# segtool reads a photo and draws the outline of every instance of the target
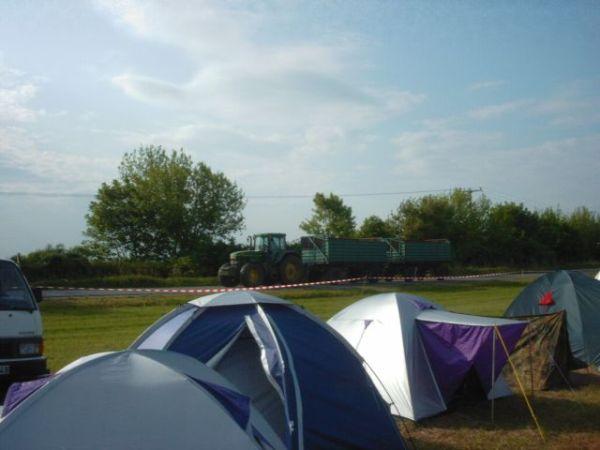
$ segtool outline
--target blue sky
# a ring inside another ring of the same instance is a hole
[[[600,212],[600,2],[289,1],[51,1],[4,1],[0,3],[0,192],[94,193],[101,182],[114,178],[122,153],[148,143],[183,149],[236,181],[248,195],[311,195],[318,191],[342,194],[410,191],[480,186],[493,201],[517,200],[532,208],[559,207],[568,212],[580,204]],[[89,197],[52,198],[0,195],[0,257],[28,251],[52,243],[76,244],[82,240]],[[300,236],[299,223],[311,213],[311,199],[248,199],[245,234],[269,230],[287,232],[292,238]],[[347,197],[359,220],[370,214],[386,216],[405,196]]]

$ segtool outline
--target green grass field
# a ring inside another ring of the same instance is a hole
[[[600,376],[585,372],[572,375],[575,393],[567,389],[537,393],[531,401],[547,436],[545,445],[539,438],[522,398],[517,396],[496,401],[494,423],[492,423],[490,403],[485,401],[460,405],[453,411],[417,424],[407,421],[400,425],[404,435],[411,438],[417,448],[467,449],[542,448],[579,448],[600,449]],[[96,352],[122,349],[130,344],[143,330],[168,311],[190,299],[190,296],[152,296],[148,297],[76,298],[60,300],[48,300],[42,304],[45,332],[46,352],[51,370],[56,370],[80,356]],[[483,315],[500,315],[527,282],[453,282],[402,286],[402,291],[418,294],[436,302],[453,311]],[[354,286],[349,288],[275,291],[274,294],[298,304],[325,320],[344,307],[365,296],[391,290],[383,284]]]

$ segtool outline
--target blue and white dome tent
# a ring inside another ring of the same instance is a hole
[[[226,378],[237,390],[251,399],[252,403],[290,449],[401,449],[406,447],[387,405],[380,396],[365,370],[361,358],[347,342],[325,323],[296,305],[281,299],[256,292],[239,291],[206,296],[192,301],[166,315],[142,334],[131,347],[138,349],[164,349],[182,353],[198,359]]]

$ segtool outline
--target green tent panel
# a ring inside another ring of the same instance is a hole
[[[565,311],[570,349],[575,362],[583,366],[592,365],[600,369],[600,282],[578,271],[556,271],[542,276],[526,287],[511,304],[504,314],[507,317],[535,316]]]

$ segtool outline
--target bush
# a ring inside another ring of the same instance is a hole
[[[172,266],[171,275],[175,277],[184,277],[197,275],[198,269],[191,257],[182,257],[175,260]]]
[[[233,243],[220,243],[208,245],[198,254],[191,256],[183,256],[171,261],[144,260],[134,259],[109,259],[90,252],[89,247],[79,246],[67,249],[62,245],[53,246],[49,245],[45,249],[37,250],[25,255],[13,256],[13,260],[18,262],[30,282],[39,283],[45,281],[55,285],[57,280],[97,280],[94,285],[101,286],[101,280],[117,277],[122,280],[129,276],[132,283],[142,283],[143,279],[150,283],[156,283],[155,279],[174,277],[206,277],[215,276],[220,265],[228,259],[229,253],[241,248]]]

